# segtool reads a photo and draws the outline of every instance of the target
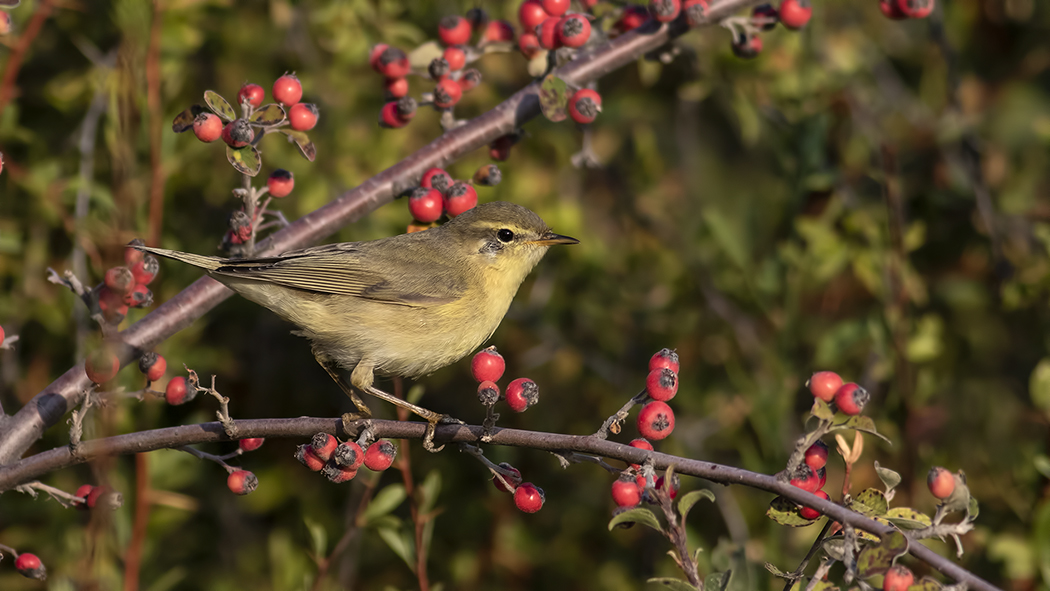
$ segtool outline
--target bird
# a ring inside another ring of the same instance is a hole
[[[372,415],[354,389],[404,408],[429,421],[424,446],[432,452],[435,425],[449,417],[404,401],[373,386],[376,375],[420,378],[459,360],[483,344],[497,329],[524,279],[553,245],[578,244],[577,239],[554,233],[536,213],[520,205],[498,201],[481,204],[432,229],[369,241],[328,244],[261,258],[230,259],[137,245],[138,250],[194,265],[242,296],[266,308],[297,327],[296,333],[309,340],[316,360],[354,402],[362,418]],[[340,370],[351,371],[349,384],[341,377]]]

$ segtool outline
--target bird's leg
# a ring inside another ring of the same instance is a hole
[[[441,451],[445,446],[435,447],[433,441],[437,424],[442,423],[455,423],[462,424],[462,422],[447,415],[432,411],[406,401],[381,390],[373,386],[374,376],[374,366],[366,360],[362,360],[355,368],[351,375],[351,382],[354,387],[380,399],[407,410],[426,420],[428,424],[423,441],[424,450],[434,453]]]
[[[343,391],[350,397],[355,406],[358,410],[359,414],[346,413],[350,416],[345,418],[352,420],[371,418],[371,411],[352,387],[344,381],[336,366],[330,362],[315,356],[318,362],[326,371]]]

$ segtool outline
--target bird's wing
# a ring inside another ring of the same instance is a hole
[[[342,243],[322,246],[286,253],[277,257],[267,258],[223,261],[223,265],[212,271],[213,274],[272,283],[295,289],[324,294],[342,295],[411,306],[427,306],[449,303],[461,297],[467,289],[461,274],[453,273],[453,269],[444,260],[421,262],[407,256],[405,251],[396,248],[384,249],[361,248],[360,243]]]

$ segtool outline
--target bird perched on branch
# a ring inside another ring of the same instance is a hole
[[[456,361],[478,348],[497,329],[521,283],[552,245],[579,243],[576,239],[553,233],[539,216],[527,208],[506,202],[483,203],[436,228],[372,241],[330,244],[257,259],[226,259],[142,246],[137,249],[197,266],[234,291],[272,311],[299,328],[297,333],[311,341],[315,358],[350,397],[363,417],[371,415],[355,389],[408,409],[429,422],[425,446],[432,451],[434,426],[448,417],[396,398],[374,386],[375,374],[413,378],[429,374]],[[349,386],[338,369],[351,370]]]

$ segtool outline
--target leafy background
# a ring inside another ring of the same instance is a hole
[[[657,449],[770,473],[782,468],[809,404],[802,384],[814,370],[832,369],[871,388],[870,414],[894,446],[869,439],[853,490],[878,483],[870,459],[900,471],[905,478],[895,503],[933,511],[924,476],[931,465],[965,470],[982,510],[977,529],[964,538],[964,566],[1007,588],[1044,590],[1050,583],[1050,512],[1047,500],[1050,363],[1046,303],[1049,278],[1050,8],[1033,0],[961,0],[945,3],[929,21],[888,22],[874,0],[818,3],[813,21],[802,33],[769,32],[761,58],[741,62],[729,52],[727,31],[715,27],[683,38],[675,62],[640,61],[601,80],[604,107],[591,138],[604,167],[580,171],[569,164],[582,135],[571,123],[534,122],[503,168],[504,182],[481,196],[526,204],[582,245],[553,250],[527,281],[493,341],[508,359],[508,379],[527,374],[541,385],[541,404],[524,415],[504,414],[503,425],[586,435],[642,386],[648,356],[662,346],[678,348],[683,367],[675,434]],[[279,166],[296,173],[297,191],[277,205],[292,220],[393,164],[440,134],[436,113],[423,110],[406,130],[377,128],[383,86],[367,65],[368,48],[380,41],[411,49],[434,35],[439,17],[469,9],[465,3],[163,0],[160,51],[162,117],[150,121],[144,73],[153,8],[140,0],[86,1],[56,6],[25,58],[14,99],[0,111],[0,147],[7,163],[0,184],[0,324],[22,342],[2,355],[0,400],[11,413],[82,357],[97,337],[78,327],[72,294],[46,282],[46,268],[71,269],[75,245],[84,249],[88,281],[120,261],[122,244],[149,231],[150,126],[162,127],[163,247],[215,253],[239,180],[218,148],[169,131],[171,118],[211,88],[231,99],[245,80],[268,86],[282,72],[295,70],[321,112],[315,164],[278,139],[264,141],[264,174]],[[511,462],[548,494],[543,511],[525,516],[489,485],[482,465],[452,451],[432,456],[412,445],[412,469],[435,512],[429,563],[430,580],[458,589],[642,589],[646,577],[677,575],[665,543],[645,528],[608,532],[610,476],[590,464],[563,469],[547,453],[491,448],[490,458]],[[151,514],[141,576],[143,589],[308,589],[317,570],[310,556],[328,553],[345,530],[368,477],[338,487],[308,473],[291,458],[296,441],[272,441],[242,461],[261,478],[258,492],[238,498],[226,491],[222,469],[170,450],[149,454]],[[170,364],[216,375],[236,417],[332,416],[351,408],[286,324],[244,300],[232,299],[158,348]],[[118,589],[130,534],[135,473],[132,457],[50,474],[47,483],[73,491],[80,483],[106,481],[126,495],[126,507],[110,514],[76,512],[10,492],[0,502],[0,542],[43,556],[53,589]],[[704,572],[734,568],[733,589],[781,587],[760,565],[767,560],[789,571],[804,556],[816,529],[782,529],[764,517],[769,494],[717,486],[718,503],[698,505],[690,520]],[[398,504],[400,475],[392,471],[375,477],[383,499],[371,519],[320,588],[413,588],[416,579],[389,544],[408,521],[407,503]],[[176,409],[155,401],[116,404],[95,415],[91,437],[210,419],[214,405],[202,400]],[[465,361],[419,381],[425,405],[474,423],[483,417]],[[530,81],[520,55],[491,55],[479,63],[486,82],[466,96],[456,115],[478,115]],[[106,105],[96,137],[88,212],[76,216],[80,128],[94,96]],[[337,240],[365,240],[402,232],[410,217],[397,201],[339,232]],[[193,269],[166,261],[152,289],[162,302],[199,276]],[[451,166],[454,177],[467,178],[488,156],[482,149]],[[41,589],[17,573],[0,563],[0,588]],[[28,0],[11,13],[21,31],[41,2]],[[33,451],[66,444],[64,427],[54,427]],[[517,4],[482,2],[489,13],[513,19]],[[841,487],[841,463],[831,462],[828,490]],[[991,207],[981,214],[974,182],[986,187]],[[130,388],[142,387],[137,371],[125,370],[121,379]],[[17,36],[0,38],[7,64]],[[686,478],[684,490],[711,485]],[[412,93],[429,90],[417,77]]]

